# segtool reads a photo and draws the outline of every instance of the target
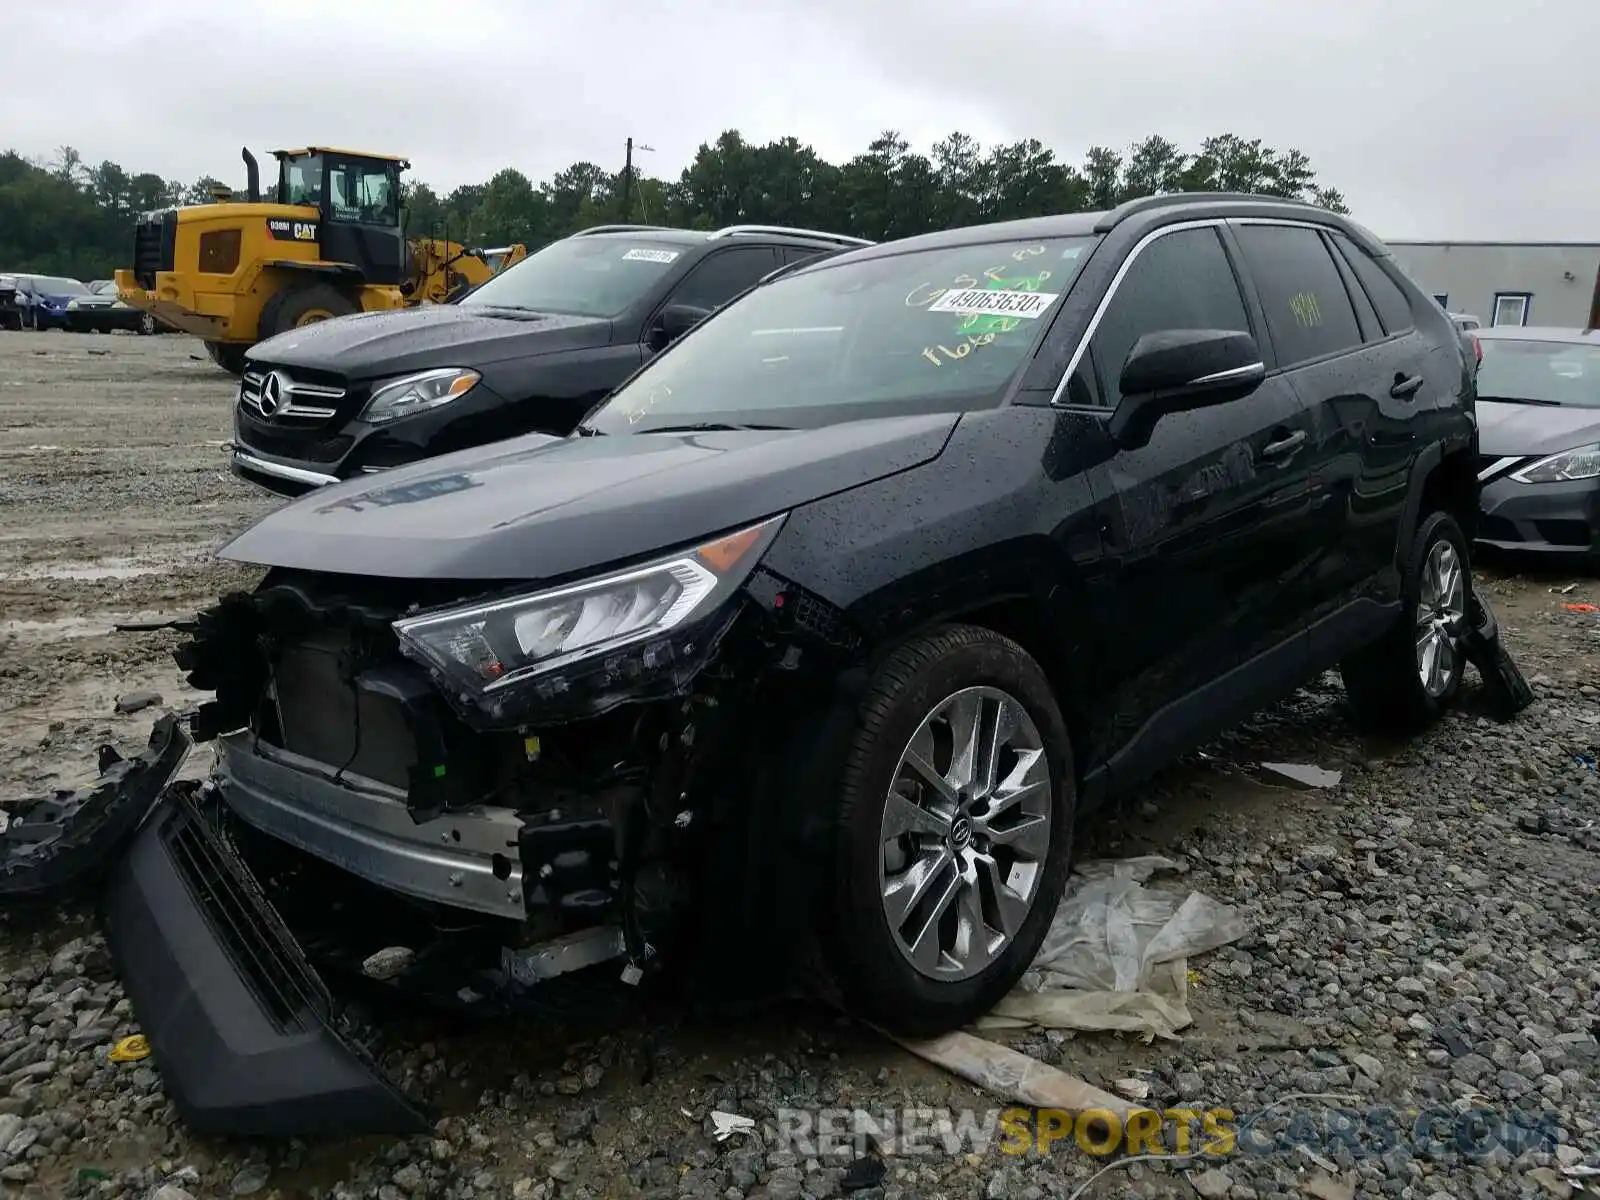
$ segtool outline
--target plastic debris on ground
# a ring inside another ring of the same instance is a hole
[[[1144,1109],[1012,1048],[959,1031],[928,1039],[897,1039],[906,1049],[986,1091],[1024,1105],[1075,1112],[1104,1111],[1114,1114],[1124,1125],[1129,1114]]]
[[[145,1035],[132,1035],[119,1040],[108,1053],[108,1060],[114,1062],[137,1062],[149,1057],[151,1051]]]
[[[1337,787],[1342,779],[1342,773],[1307,764],[1272,762],[1263,762],[1259,764],[1262,771],[1277,778],[1273,782],[1283,781],[1298,787],[1320,789]]]
[[[1082,863],[1075,871],[1040,952],[1018,987],[978,1024],[981,1029],[1032,1027],[1135,1033],[1148,1042],[1157,1037],[1172,1039],[1193,1021],[1187,1008],[1188,958],[1239,940],[1247,928],[1239,912],[1196,891],[1144,885],[1157,876],[1182,873],[1184,866],[1163,856]]]
[[[754,1133],[755,1123],[752,1118],[727,1112],[714,1110],[709,1114],[713,1127],[713,1135],[716,1141],[723,1142],[738,1133]]]

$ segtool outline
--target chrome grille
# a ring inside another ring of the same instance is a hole
[[[256,418],[276,423],[315,423],[330,420],[337,414],[339,402],[346,396],[346,388],[296,380],[283,370],[247,369],[241,377],[239,392],[239,406]],[[269,386],[269,382],[275,380],[276,386]]]

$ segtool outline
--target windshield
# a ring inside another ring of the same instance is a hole
[[[620,390],[585,425],[598,433],[623,433],[702,423],[814,426],[867,417],[985,407],[998,403],[1009,382],[1030,354],[1094,239],[1081,237],[968,245],[825,265],[761,286],[698,327]]]
[[[35,290],[47,295],[84,295],[89,294],[85,285],[76,280],[54,277],[37,277],[35,281]]]
[[[1508,400],[1580,407],[1600,408],[1600,343],[1481,338],[1482,360],[1476,377],[1479,400]]]
[[[458,302],[463,305],[482,305],[576,316],[615,317],[630,308],[658,283],[684,253],[685,247],[658,242],[603,236],[577,236],[557,241],[493,277]]]
[[[320,204],[322,188],[323,161],[319,154],[292,159],[286,159],[281,162],[280,187],[281,203],[299,206],[316,206]]]

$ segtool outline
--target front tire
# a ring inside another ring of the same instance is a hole
[[[1460,687],[1466,663],[1461,634],[1450,634],[1449,627],[1464,625],[1472,586],[1468,543],[1458,523],[1450,514],[1440,511],[1428,514],[1417,530],[1402,580],[1402,617],[1384,638],[1349,657],[1340,667],[1356,724],[1375,733],[1410,735],[1426,729],[1451,705]]]
[[[287,289],[272,296],[263,307],[260,322],[262,339],[311,324],[360,311],[359,306],[338,290],[327,284],[317,283]]]
[[[869,1020],[904,1036],[930,1036],[970,1023],[1010,992],[1037,953],[1065,889],[1070,862],[1075,810],[1074,763],[1066,727],[1044,673],[1021,646],[991,630],[955,625],[901,645],[878,667],[859,706],[858,724],[846,760],[837,819],[831,928],[825,938],[841,992],[850,1007]]]
[[[236,377],[242,374],[248,347],[239,344],[208,341],[204,343],[208,355],[214,363],[231,375]]]
[[[158,332],[156,320],[152,313],[146,312],[141,314],[137,327],[138,334],[142,336],[151,336]]]

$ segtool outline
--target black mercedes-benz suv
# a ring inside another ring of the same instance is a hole
[[[1362,227],[1317,207],[1260,197],[1192,194],[1135,201],[1113,211],[970,227],[834,255],[769,278],[673,343],[566,436],[527,435],[314,491],[267,516],[224,547],[223,558],[270,568],[259,586],[200,614],[178,656],[195,687],[215,692],[189,728],[218,752],[209,783],[169,785],[173,721],[98,794],[143,819],[112,866],[105,903],[111,946],[170,1093],[196,1126],[254,1133],[425,1128],[426,1113],[378,1072],[325,980],[345,971],[487,1013],[540,1004],[597,965],[635,983],[663,964],[714,995],[796,965],[867,1018],[899,1034],[929,1034],[970,1022],[1014,987],[1037,951],[1066,886],[1077,815],[1333,665],[1341,667],[1354,714],[1391,732],[1423,727],[1452,701],[1488,616],[1469,573],[1478,450],[1468,358],[1449,320]]]
[[[283,495],[296,496],[315,487],[523,433],[567,433],[586,411],[647,360],[703,317],[783,266],[870,242],[811,230],[755,225],[730,226],[710,233],[645,226],[596,226],[549,245],[450,304],[344,317],[294,330],[260,342],[249,351],[238,391],[231,465],[236,475]]]

